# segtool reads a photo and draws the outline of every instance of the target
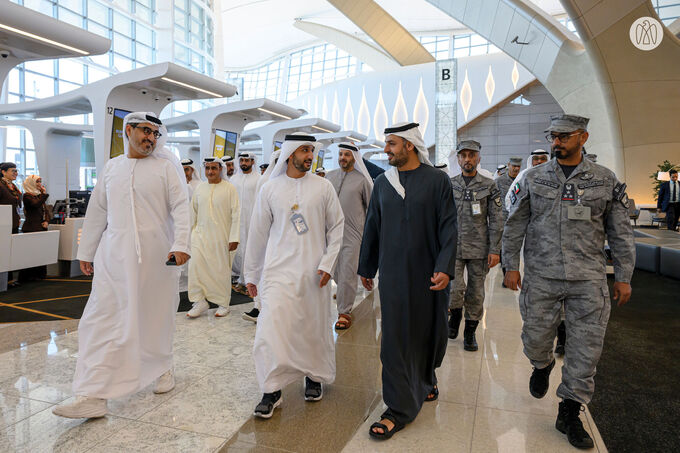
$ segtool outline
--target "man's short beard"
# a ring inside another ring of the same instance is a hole
[[[310,165],[310,168],[306,168],[305,163],[305,159],[302,159],[298,160],[294,155],[293,158],[293,164],[295,168],[299,171],[304,173],[305,172],[309,171],[311,167]]]
[[[133,148],[135,152],[144,156],[148,156],[152,154],[155,149],[155,146],[152,146],[147,152],[147,149],[143,146],[142,145],[133,147],[131,143],[130,142],[130,147]]]
[[[400,167],[404,165],[408,162],[408,157],[407,153],[393,153],[393,157],[392,160],[388,160],[389,165],[397,167]],[[401,148],[404,149],[406,148]]]
[[[240,165],[241,170],[245,172],[250,171],[251,167],[252,169],[252,164],[248,165]]]

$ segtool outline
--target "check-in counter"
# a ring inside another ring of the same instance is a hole
[[[67,218],[64,224],[52,224],[48,227],[50,231],[59,231],[60,233],[58,256],[58,264],[47,270],[52,274],[56,273],[63,277],[73,277],[82,275],[79,266],[79,262],[76,258],[84,221],[85,217]]]
[[[16,234],[11,234],[11,222],[12,217],[11,206],[0,205],[0,292],[7,289],[8,272],[33,267],[52,264],[58,261],[60,231],[50,231]]]

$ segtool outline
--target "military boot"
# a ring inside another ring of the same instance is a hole
[[[448,338],[453,339],[457,338],[459,331],[459,327],[462,317],[462,308],[455,309],[451,309],[451,312],[449,320],[448,329]]]
[[[467,320],[466,318],[465,322],[464,335],[464,350],[469,351],[478,351],[478,345],[476,341],[475,334],[476,329],[480,321]]]
[[[584,449],[592,449],[594,446],[594,442],[584,428],[582,423],[579,417],[582,406],[579,402],[569,399],[564,399],[559,405],[559,411],[555,426],[557,430],[567,435],[568,440],[571,445],[577,448]]]
[[[546,367],[541,369],[535,367],[530,378],[530,392],[532,396],[539,399],[544,397],[548,390],[549,386],[549,377],[552,370],[555,365],[555,359]]]
[[[556,355],[563,356],[565,352],[566,334],[566,326],[563,320],[559,325],[557,329],[557,342],[554,351]]]

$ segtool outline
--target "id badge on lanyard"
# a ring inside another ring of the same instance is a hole
[[[296,181],[296,200],[295,204],[291,208],[292,214],[290,220],[295,230],[298,235],[302,235],[308,232],[309,228],[303,215],[299,212],[297,212],[299,209],[299,199],[300,181]]]
[[[570,220],[577,220],[584,221],[591,220],[591,208],[587,206],[583,206],[581,203],[581,198],[584,192],[582,189],[578,189],[577,192],[578,196],[576,205],[568,206],[567,211],[569,221]]]

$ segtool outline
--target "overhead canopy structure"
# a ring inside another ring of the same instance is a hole
[[[105,163],[111,156],[115,156],[112,149],[112,132],[116,117],[131,111],[150,111],[158,115],[167,104],[174,101],[229,97],[236,93],[236,87],[169,62],[165,62],[117,74],[110,77],[79,88],[73,91],[48,98],[22,103],[0,105],[0,119],[31,119],[93,113],[95,158],[97,171],[101,172]]]
[[[340,126],[325,120],[318,118],[309,118],[305,117],[292,120],[273,123],[263,126],[245,131],[242,135],[241,140],[243,144],[254,141],[260,141],[262,148],[262,158],[267,161],[273,150],[275,141],[283,141],[286,134],[297,131],[311,134],[320,133],[332,133],[340,131]]]
[[[110,49],[111,41],[108,39],[6,0],[0,0],[0,49],[3,53],[0,57],[0,87],[4,82],[5,78],[11,69],[22,62],[34,60],[76,57],[106,53]]]
[[[222,134],[226,144],[227,134],[233,134],[233,152],[237,154],[239,147],[239,141],[236,136],[240,134],[246,125],[252,122],[268,121],[274,123],[287,121],[300,117],[301,111],[277,102],[262,98],[225,104],[201,110],[177,117],[163,120],[169,132],[178,132],[199,129],[200,137],[191,137],[195,142],[197,138],[200,149],[200,158],[210,156],[216,153],[223,153],[227,149],[217,150],[216,143],[218,131]],[[186,140],[183,144],[188,144],[192,141]]]
[[[149,109],[158,113],[171,101],[229,97],[236,93],[236,87],[170,62],[164,62],[117,74],[107,78],[81,87],[75,90],[51,97],[28,102],[0,105],[0,116],[6,119],[24,119],[47,118],[80,114],[95,113],[93,106],[93,99],[100,99],[115,92],[124,90],[140,100],[152,103]]]

